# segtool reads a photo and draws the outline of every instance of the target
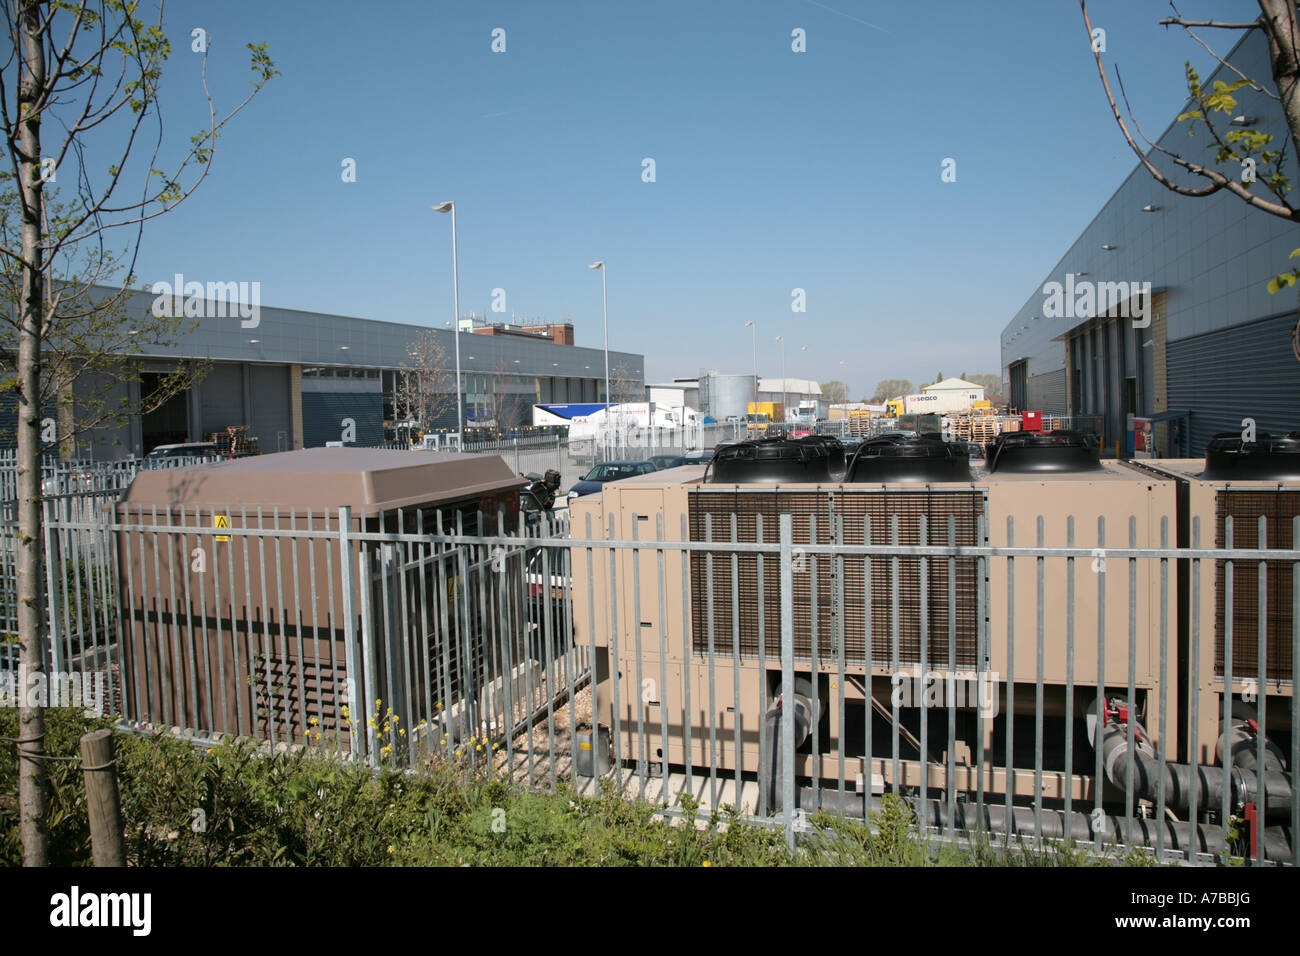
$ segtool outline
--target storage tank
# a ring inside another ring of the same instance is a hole
[[[753,375],[740,375],[720,374],[716,372],[702,372],[699,379],[701,412],[719,421],[724,421],[730,416],[742,417],[747,413],[748,404],[755,399],[755,379]]]

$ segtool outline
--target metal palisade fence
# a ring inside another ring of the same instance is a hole
[[[1005,545],[993,546],[977,502],[973,535],[955,518],[899,509],[877,525],[782,512],[737,514],[734,500],[718,516],[694,507],[671,529],[660,515],[633,515],[630,535],[574,515],[573,559],[576,635],[591,645],[596,716],[609,727],[613,766],[630,790],[661,801],[687,789],[714,808],[725,802],[765,819],[775,811],[792,841],[811,812],[870,814],[887,792],[908,800],[923,831],[938,838],[989,838],[1148,849],[1162,858],[1203,861],[1234,851],[1260,861],[1300,862],[1300,848],[1292,838],[1300,816],[1291,770],[1300,762],[1300,722],[1293,693],[1300,665],[1300,549],[1264,546],[1263,525],[1250,550],[1229,547],[1203,548],[1199,518],[1193,519],[1191,547],[1171,547],[1168,519],[1162,519],[1158,546],[1137,547],[1136,520],[1122,528],[1125,547],[1078,547],[1071,517],[1064,546],[1046,547],[1043,518],[1019,532],[1008,518]],[[1254,591],[1249,614],[1236,615],[1233,579]],[[1179,562],[1191,617],[1179,624]],[[1219,594],[1220,617],[1202,614]],[[1233,653],[1234,629],[1248,646]],[[1300,542],[1300,517],[1287,530]]]
[[[133,727],[197,736],[251,736],[272,745],[313,747],[366,763],[419,768],[461,752],[526,786],[549,788],[566,779],[591,792],[603,776],[672,813],[682,793],[784,829],[792,845],[817,811],[868,817],[892,793],[909,804],[927,840],[1075,841],[1105,853],[1142,847],[1162,858],[1204,863],[1230,853],[1262,862],[1300,864],[1300,803],[1292,783],[1300,755],[1300,721],[1294,694],[1300,660],[1300,516],[1204,524],[1193,515],[1183,538],[1165,514],[1142,537],[1137,517],[1090,526],[1060,513],[991,527],[986,495],[864,488],[851,503],[841,488],[815,492],[837,503],[828,518],[808,506],[810,491],[744,495],[726,486],[622,491],[630,510],[597,518],[594,503],[567,514],[522,515],[485,535],[396,513],[363,520],[346,509],[325,512],[129,508],[115,502],[124,479],[103,479],[46,497],[51,672],[102,674],[111,708]]]

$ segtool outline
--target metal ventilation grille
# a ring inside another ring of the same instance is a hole
[[[952,559],[955,602],[949,599],[949,558],[926,560],[924,589],[921,557],[842,556],[838,559],[799,551],[811,543],[866,543],[869,525],[871,544],[893,541],[893,518],[897,518],[899,545],[948,544],[950,517],[956,545],[982,545],[980,518],[985,505],[980,491],[819,490],[794,492],[757,490],[693,491],[689,504],[690,533],[693,541],[776,542],[780,514],[792,514],[795,552],[793,583],[794,645],[796,657],[838,659],[841,624],[846,663],[865,662],[868,592],[871,605],[871,657],[874,665],[893,662],[893,595],[898,595],[898,663],[939,667],[949,663],[949,627],[954,626],[955,667],[977,666],[978,633],[978,559]],[[714,651],[756,657],[760,644],[760,622],[764,656],[778,655],[780,634],[780,570],[777,555],[694,552],[691,559],[693,648],[698,652],[709,650],[711,621]],[[921,655],[922,617],[928,642],[926,660]]]
[[[281,736],[290,730],[295,734],[303,735],[311,718],[317,718],[317,724],[309,726],[311,730],[332,733],[338,729],[337,715],[345,701],[332,663],[311,658],[300,661],[295,657],[271,653],[254,663],[254,702],[257,727],[268,734],[272,725]]]
[[[1259,547],[1258,519],[1265,516],[1268,548],[1289,549],[1293,547],[1292,521],[1300,512],[1300,490],[1254,491],[1220,489],[1216,498],[1216,547],[1226,547],[1226,517],[1233,517],[1232,547],[1251,549]],[[1265,674],[1268,681],[1293,681],[1292,631],[1293,571],[1289,561],[1266,561]],[[1232,674],[1234,679],[1255,678],[1259,673],[1258,647],[1259,627],[1259,562],[1240,560],[1233,562],[1232,634]],[[1221,678],[1225,674],[1226,561],[1216,561],[1215,594],[1215,675]]]

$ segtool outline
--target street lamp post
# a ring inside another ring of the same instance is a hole
[[[596,270],[600,270],[602,278],[602,291],[604,342],[605,378],[606,392],[606,424],[608,424],[609,414],[609,406],[611,401],[609,363],[608,340],[607,286],[605,261],[601,260],[590,264],[588,268]]]
[[[801,359],[801,367],[807,372],[807,367],[806,362]],[[804,345],[800,347],[802,352],[807,352],[809,346]],[[801,409],[802,407],[802,399],[801,401]],[[804,395],[804,392],[799,393]]]
[[[786,406],[788,400],[786,376],[785,353],[784,336],[778,335],[775,340],[781,343],[781,354],[782,356],[781,365],[783,392],[783,420],[787,419]]]
[[[754,388],[753,386],[753,402],[756,407],[758,400],[758,386],[757,363],[756,330],[756,322],[753,320],[745,322],[745,326],[751,328],[752,338],[753,362]]]
[[[459,333],[458,278],[455,203],[451,200],[431,207],[436,211],[443,213],[451,212],[453,248],[453,327],[455,348],[457,415],[456,429],[458,446],[462,438],[463,419]]]

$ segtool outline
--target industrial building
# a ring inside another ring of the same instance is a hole
[[[1268,293],[1268,280],[1295,265],[1287,256],[1300,245],[1300,232],[1294,224],[1249,206],[1225,189],[1203,198],[1182,197],[1164,188],[1138,165],[1000,333],[1005,393],[1013,407],[1063,415],[1100,415],[1106,447],[1134,453],[1133,416],[1152,420],[1153,453],[1161,457],[1198,457],[1216,432],[1242,432],[1244,419],[1253,419],[1259,432],[1287,433],[1300,423],[1300,362],[1291,345],[1297,318],[1296,288]],[[1232,116],[1214,113],[1216,128],[1250,127],[1273,135],[1272,149],[1285,146],[1284,174],[1298,183],[1295,151],[1278,102],[1247,87],[1232,94],[1239,100]],[[1226,58],[1245,76],[1272,83],[1267,44],[1260,30],[1248,32]],[[1187,123],[1172,122],[1156,142],[1163,148],[1208,163],[1203,131],[1189,139]],[[1154,150],[1150,160],[1175,183],[1200,186],[1206,182],[1180,170]],[[1240,78],[1222,67],[1202,83]],[[1237,179],[1241,174],[1240,164],[1230,161],[1218,170]],[[1089,107],[1104,108],[1100,89]]]
[[[984,400],[984,387],[957,377],[951,377],[933,384],[922,386],[921,390],[922,394],[931,394],[940,396],[957,395],[964,397],[968,393],[978,393],[977,401]]]
[[[375,444],[393,436],[403,369],[412,368],[412,347],[428,327],[260,305],[253,319],[243,318],[225,302],[202,300],[194,329],[185,329],[166,348],[140,341],[137,352],[125,357],[139,369],[139,379],[116,387],[133,409],[161,377],[184,363],[206,363],[201,381],[148,414],[131,414],[122,427],[102,430],[78,438],[77,456],[100,459],[142,455],[158,445],[202,440],[231,426],[244,426],[263,452],[322,446],[329,442]],[[528,426],[534,404],[604,401],[605,357],[603,349],[577,347],[571,323],[516,327],[462,318],[460,325],[461,392],[466,425]],[[447,390],[436,419],[420,427],[455,430],[455,336],[449,327],[432,329],[445,360],[440,376]],[[639,354],[610,351],[609,365],[641,388],[645,360]],[[148,316],[158,296],[142,291],[126,299],[125,315]],[[9,412],[0,444],[12,444],[16,414]]]

